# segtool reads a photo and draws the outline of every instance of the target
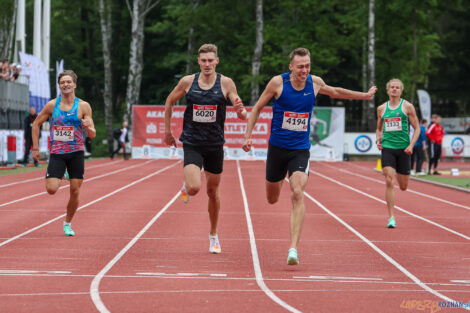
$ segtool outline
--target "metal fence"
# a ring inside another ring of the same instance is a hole
[[[29,106],[29,89],[27,85],[19,83],[0,80],[0,129],[23,129],[23,121],[25,114],[28,110]]]

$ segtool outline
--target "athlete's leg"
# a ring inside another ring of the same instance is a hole
[[[267,200],[269,204],[273,204],[277,202],[279,198],[282,187],[283,181],[282,179],[281,181],[275,182],[266,181],[266,194]]]
[[[77,209],[79,204],[79,200],[80,190],[83,180],[84,179],[70,179],[70,197],[67,206],[67,212],[65,222],[70,223]]]
[[[394,215],[394,181],[396,174],[396,173],[395,169],[389,166],[383,168],[383,173],[385,178],[386,184],[386,190],[385,195],[389,216],[389,217],[393,217]]]
[[[53,177],[54,178],[47,178],[46,181],[46,189],[48,193],[52,195],[56,193],[60,186],[61,180],[61,179]]]
[[[201,187],[201,168],[194,164],[189,164],[184,167],[184,176],[186,192],[191,196],[192,196],[196,195],[199,191]]]
[[[208,200],[208,210],[210,222],[210,235],[214,236],[217,235],[217,230],[219,213],[220,209],[220,200],[219,187],[221,179],[221,174],[215,174],[205,171]]]
[[[296,171],[291,175],[290,179],[291,194],[292,208],[290,218],[290,239],[291,241],[290,248],[295,248],[296,250],[299,241],[305,214],[304,196],[304,192],[308,179],[308,175],[303,172]]]
[[[398,173],[396,175],[399,186],[401,190],[406,191],[409,184],[410,177],[409,175],[405,175]]]

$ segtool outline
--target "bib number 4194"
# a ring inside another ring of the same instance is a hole
[[[282,127],[284,129],[295,131],[299,131],[306,132],[308,129],[308,121],[309,113],[284,112]]]

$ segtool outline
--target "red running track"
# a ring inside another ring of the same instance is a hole
[[[387,230],[383,178],[365,163],[312,163],[305,201],[307,211],[299,249],[301,265],[293,267],[285,265],[289,243],[290,185],[285,182],[279,202],[271,206],[265,201],[264,161],[226,161],[221,186],[221,209],[219,232],[223,253],[219,255],[208,254],[208,221],[205,188],[186,205],[177,197],[182,180],[182,163],[176,160],[102,161],[87,162],[85,182],[82,189],[80,209],[73,221],[76,237],[64,237],[61,227],[68,194],[67,182],[55,196],[44,194],[43,170],[1,177],[0,185],[0,312],[301,312],[401,312],[418,311],[433,312],[449,310],[437,307],[418,307],[414,301],[470,301],[470,248],[469,244],[470,198],[466,193],[412,181],[408,192],[396,191],[398,228]],[[416,306],[406,308],[407,302]]]

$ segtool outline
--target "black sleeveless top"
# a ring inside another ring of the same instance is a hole
[[[227,100],[223,94],[221,84],[221,74],[217,73],[217,78],[212,88],[208,90],[201,89],[198,84],[198,80],[200,73],[196,73],[192,84],[186,95],[187,106],[184,113],[183,130],[179,140],[185,144],[203,146],[223,145],[225,143],[224,136],[224,124],[226,116],[226,106]]]

